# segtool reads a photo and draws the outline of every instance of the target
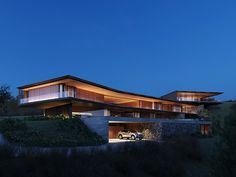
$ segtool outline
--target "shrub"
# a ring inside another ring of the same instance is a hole
[[[3,119],[0,123],[0,132],[4,133],[8,131],[26,131],[27,129],[27,127],[24,121],[17,119]]]
[[[178,151],[180,156],[185,157],[192,160],[196,160],[198,161],[202,160],[202,154],[198,145],[198,143],[196,137],[188,136],[178,136],[180,137],[175,137],[171,140],[175,143],[173,143],[173,148],[174,148]]]
[[[43,116],[29,116],[31,117],[26,117],[25,116],[24,121],[38,121],[43,120],[47,120],[50,118]]]
[[[50,151],[52,152],[44,153],[40,152],[36,154],[28,151],[16,157],[12,155],[12,150],[9,150],[8,155],[3,158],[5,159],[0,160],[0,176],[6,176],[10,177],[17,176],[33,176],[37,177],[42,176],[49,177],[53,176],[62,177],[68,177],[66,176],[74,177],[78,176],[87,177],[105,177],[107,176],[118,177],[132,176],[145,177],[155,176],[160,177],[180,177],[185,175],[184,164],[188,158],[185,153],[182,153],[183,150],[173,147],[173,143],[166,142],[159,144],[156,142],[139,142],[135,143],[124,143],[110,146],[105,150],[95,150],[90,153],[81,151],[73,150],[69,157],[66,152]],[[185,142],[184,140],[177,140],[181,143],[188,145],[189,141]],[[7,152],[6,149],[2,149],[3,152]],[[0,158],[2,153],[0,147]]]
[[[215,151],[210,160],[211,176],[218,177],[224,176],[225,177],[235,177],[236,175],[236,104],[232,104],[231,111],[229,115],[225,116],[224,124],[219,125],[220,131],[218,132],[219,136],[219,140],[216,142],[215,147]]]
[[[13,148],[8,145],[0,145],[0,161],[8,159],[14,157],[14,152]]]

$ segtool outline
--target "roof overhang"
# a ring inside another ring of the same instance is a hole
[[[178,94],[186,95],[201,96],[202,96],[202,98],[215,96],[218,95],[222,94],[224,92],[210,92],[196,91],[174,91]]]

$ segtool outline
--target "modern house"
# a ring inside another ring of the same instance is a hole
[[[164,128],[164,124],[182,124],[185,126],[188,124],[199,126],[198,127],[195,133],[198,131],[203,134],[208,134],[210,130],[210,122],[202,119],[199,114],[204,110],[207,105],[220,103],[215,100],[211,97],[221,94],[221,92],[200,92],[178,91],[159,97],[150,96],[123,91],[115,89],[105,86],[72,76],[68,75],[19,87],[19,105],[27,107],[36,107],[44,110],[44,114],[49,117],[62,114],[69,118],[73,116],[78,116],[92,129],[105,138],[114,138],[119,130],[126,128],[130,128],[141,129],[141,127],[147,127],[155,124],[162,127],[162,135]]]

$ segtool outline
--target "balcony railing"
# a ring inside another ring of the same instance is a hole
[[[20,104],[30,103],[40,101],[55,99],[60,98],[75,97],[74,94],[74,92],[71,92],[65,91],[61,93],[59,92],[52,93],[48,94],[44,94],[39,96],[32,96],[25,98],[20,99]]]
[[[95,97],[87,96],[88,97],[84,96],[77,96],[74,91],[65,91],[63,92],[57,92],[48,94],[44,94],[39,96],[32,96],[25,98],[20,99],[20,104],[30,103],[40,101],[50,100],[60,98],[65,98],[72,97],[77,98],[84,99],[92,101],[101,101]]]
[[[182,101],[197,102],[214,102],[217,101],[213,98],[194,98],[182,97],[178,97],[177,99],[178,101]]]
[[[199,101],[208,102],[215,102],[217,101],[213,98],[204,98]]]
[[[57,93],[44,94],[39,96],[32,96],[25,98],[20,99],[20,104],[22,104],[34,102],[46,100],[49,100],[59,98],[60,94],[59,96],[59,92],[55,92]]]

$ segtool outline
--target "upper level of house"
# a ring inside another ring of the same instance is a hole
[[[200,104],[214,104],[219,102],[213,97],[223,93],[221,92],[206,92],[188,91],[175,91],[161,97],[161,98],[174,101],[185,102]]]
[[[68,99],[85,100],[92,103],[99,103],[119,106],[120,107],[140,108],[164,111],[190,113],[197,114],[198,110],[198,106],[186,103],[179,102],[180,97],[177,99],[169,100],[164,98],[160,98],[138,94],[122,91],[111,88],[98,84],[69,75],[61,77],[40,82],[24,86],[18,87],[19,91],[19,104],[24,105],[34,103],[39,103],[47,101],[53,101],[63,99]]]

